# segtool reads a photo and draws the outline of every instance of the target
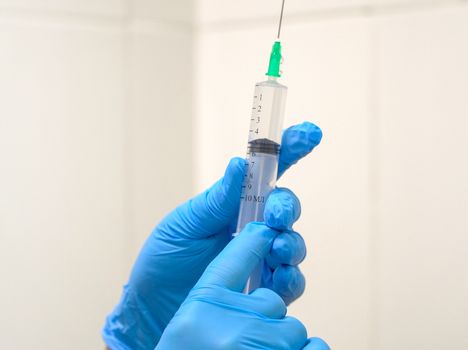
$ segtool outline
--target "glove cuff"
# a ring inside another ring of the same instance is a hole
[[[119,303],[112,312],[107,316],[105,324],[102,330],[102,337],[104,341],[111,350],[153,350],[157,343],[162,332],[156,322],[151,316],[149,312],[145,312],[146,308],[144,304],[133,290],[127,285],[126,285]]]

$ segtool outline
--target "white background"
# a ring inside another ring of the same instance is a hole
[[[160,218],[177,204],[214,182],[222,173],[230,157],[244,154],[254,82],[262,79],[275,32],[280,0],[206,0],[192,1],[146,0],[0,0],[0,277],[0,349],[102,349],[99,333],[105,316],[117,301],[140,245]],[[370,350],[411,349],[468,349],[468,302],[468,1],[458,0],[287,0],[283,31],[284,52],[283,81],[288,86],[287,125],[309,119],[322,127],[324,140],[312,155],[289,171],[279,184],[293,189],[300,196],[304,210],[297,228],[307,240],[309,256],[302,266],[309,284],[305,295],[290,308],[290,313],[303,320],[312,335],[323,336],[334,349]]]

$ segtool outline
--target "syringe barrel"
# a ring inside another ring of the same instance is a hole
[[[268,196],[275,187],[278,169],[278,162],[282,133],[287,91],[287,87],[278,83],[274,77],[264,82],[257,83],[255,87],[247,151],[245,176],[242,189],[241,201],[237,226],[236,234],[240,233],[246,224],[250,222],[263,222],[265,204]],[[264,261],[253,271],[245,288],[247,293],[261,286],[261,279]]]
[[[267,139],[281,145],[281,139],[287,93],[287,87],[277,82],[276,78],[270,76],[267,81],[261,82],[255,85],[254,95],[249,133],[249,142],[260,139]]]

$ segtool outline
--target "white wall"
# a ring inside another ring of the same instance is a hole
[[[192,68],[191,3],[186,1],[170,7],[168,2],[106,0],[102,1],[64,1],[0,0],[0,275],[2,279],[0,294],[0,349],[103,349],[100,332],[105,316],[117,302],[131,264],[142,241],[165,212],[191,193],[192,179],[185,175],[191,171],[192,117]],[[172,158],[186,159],[175,167],[170,166]]]
[[[323,143],[311,157],[294,168],[279,184],[296,190],[303,203],[303,215],[296,228],[306,237],[310,255],[302,268],[309,282],[305,296],[291,307],[290,312],[305,322],[311,334],[325,337],[335,349],[467,349],[468,309],[468,222],[465,214],[468,206],[468,147],[466,135],[468,110],[468,5],[466,1],[382,0],[335,1],[287,1],[283,32],[284,57],[283,81],[288,87],[287,125],[310,119],[324,129]],[[271,1],[229,1],[199,0],[198,7],[200,24],[197,59],[197,187],[201,190],[221,175],[229,157],[244,154],[249,112],[254,81],[263,79],[271,43],[274,39],[280,2],[273,6]]]
[[[375,247],[377,271],[377,318],[380,326],[379,349],[396,349],[404,340],[406,349],[468,349],[468,141],[466,130],[468,125],[468,5],[464,5],[382,17],[376,20],[378,69],[379,75],[377,84],[379,125],[376,130],[378,137],[376,162],[380,173],[377,179],[379,220],[376,227],[378,234]]]

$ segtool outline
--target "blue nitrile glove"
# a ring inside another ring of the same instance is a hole
[[[112,350],[128,349],[137,350],[154,348],[166,326],[208,265],[230,241],[232,232],[229,228],[235,226],[240,200],[241,187],[244,174],[244,159],[234,158],[229,164],[223,178],[214,184],[211,188],[180,206],[162,220],[147,240],[134,266],[128,283],[125,287],[120,302],[107,318],[103,331],[103,339]],[[263,286],[270,288],[283,297],[287,304],[303,294],[305,280],[296,265],[305,257],[305,243],[298,234],[291,231],[277,240],[267,261],[269,265],[265,267]],[[288,128],[283,134],[279,163],[279,176],[288,168],[310,152],[320,142],[322,134],[319,128],[309,122]],[[292,229],[284,225],[294,221],[300,214],[300,203],[290,190],[276,189],[269,197],[266,204],[265,215],[267,225],[274,227]]]
[[[270,289],[260,288],[247,295],[241,292],[250,274],[258,263],[268,255],[275,241],[284,234],[261,223],[250,223],[226,247],[207,268],[165,330],[155,350],[258,350],[262,349],[287,350],[300,350],[304,349],[329,350],[328,346],[318,338],[307,340],[307,331],[301,322],[294,318],[286,316],[286,306],[282,298]]]

